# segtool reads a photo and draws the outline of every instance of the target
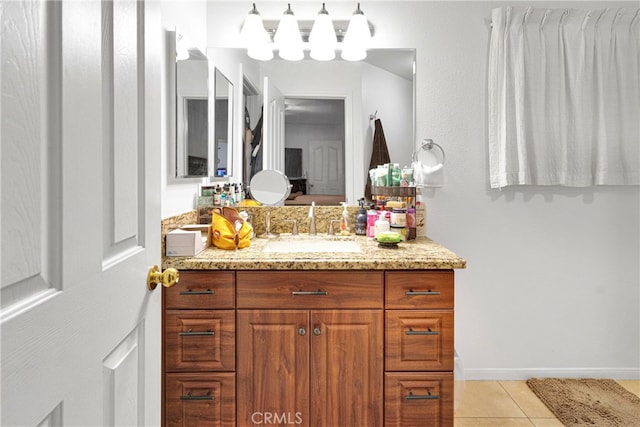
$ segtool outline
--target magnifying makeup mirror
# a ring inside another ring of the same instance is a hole
[[[282,204],[290,194],[291,190],[291,185],[285,174],[275,170],[262,170],[255,174],[251,179],[249,189],[252,198],[262,204],[268,207]],[[270,228],[270,208],[266,209],[265,233],[257,237],[278,237],[277,233],[271,233]]]

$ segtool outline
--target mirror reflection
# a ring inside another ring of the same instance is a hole
[[[279,171],[271,170],[263,170],[256,173],[251,180],[250,185],[250,191],[252,198],[263,205],[270,206],[281,205],[288,196],[291,190],[291,186],[287,177]]]
[[[215,162],[214,164],[216,177],[224,177],[231,174],[232,156],[233,151],[230,147],[230,136],[232,135],[233,115],[233,85],[217,67],[214,74],[215,86],[214,126],[215,156]]]
[[[250,127],[254,132],[260,119],[262,134],[262,145],[256,153],[263,160],[263,169],[274,169],[286,173],[293,185],[292,194],[311,197],[326,196],[330,200],[354,202],[363,195],[369,163],[371,158],[374,129],[374,115],[382,121],[391,159],[402,165],[410,165],[414,142],[414,71],[415,49],[375,49],[368,52],[367,62],[333,61],[329,63],[307,60],[291,62],[276,59],[264,62],[243,61],[243,72],[256,82],[260,90],[257,110],[252,111]],[[245,175],[249,180],[255,171],[248,167],[251,159],[245,155],[245,162],[239,162],[239,167],[244,165]],[[302,196],[299,201],[287,200],[287,204],[307,203]],[[247,146],[243,152],[250,154],[255,147]]]
[[[176,177],[183,178],[208,176],[209,143],[209,122],[208,118],[209,112],[208,80],[209,70],[207,57],[197,48],[181,46],[182,36],[178,34],[176,45],[175,79],[176,95],[176,157],[175,161]]]

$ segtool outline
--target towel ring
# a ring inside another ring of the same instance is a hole
[[[415,162],[418,160],[418,153],[422,150],[432,150],[434,146],[437,147],[441,153],[442,159],[441,164],[445,164],[445,154],[444,150],[440,145],[436,143],[431,139],[423,139],[420,148],[416,149],[412,154],[412,161]]]

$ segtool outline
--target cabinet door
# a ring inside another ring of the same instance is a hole
[[[171,373],[166,375],[166,427],[230,427],[235,426],[235,379],[233,373],[219,373],[215,374],[205,373],[190,374],[180,373]]]
[[[453,372],[434,372],[432,373],[385,373],[385,427],[394,427],[421,426],[428,427],[447,427],[453,425]]]
[[[239,310],[237,314],[237,340],[238,360],[237,367],[238,389],[237,397],[238,415],[238,426],[248,426],[268,424],[309,426],[309,333],[309,312],[298,310]]]
[[[311,409],[311,426],[381,426],[383,422],[383,311],[373,310],[316,310],[311,312]]]

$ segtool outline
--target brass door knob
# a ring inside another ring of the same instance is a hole
[[[177,269],[171,268],[167,268],[164,272],[160,272],[159,266],[155,265],[149,269],[147,280],[147,286],[150,291],[154,291],[158,284],[162,284],[165,287],[171,287],[178,283],[179,279],[179,273]]]

